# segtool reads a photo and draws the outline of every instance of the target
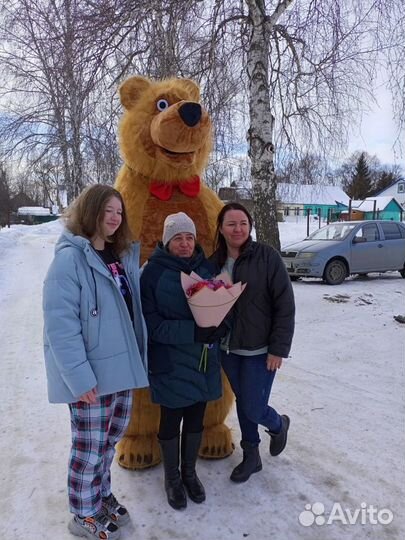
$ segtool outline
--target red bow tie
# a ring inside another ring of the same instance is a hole
[[[195,197],[199,194],[200,190],[200,177],[196,175],[185,181],[177,181],[169,183],[162,182],[158,181],[152,181],[149,186],[149,190],[152,195],[161,200],[165,201],[170,200],[173,194],[175,187],[188,197]]]

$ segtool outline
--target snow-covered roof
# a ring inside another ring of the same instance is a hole
[[[28,215],[43,216],[50,215],[50,210],[49,208],[37,207],[32,207],[26,206],[28,207],[19,207],[17,213],[20,215]]]
[[[360,210],[363,212],[372,212],[374,209],[374,201],[377,201],[376,206],[376,210],[380,210],[380,211],[384,210],[393,199],[395,200],[395,198],[391,196],[378,196],[374,197],[367,197],[364,201],[360,200],[352,200],[352,208]]]
[[[349,198],[341,188],[335,186],[325,185],[307,185],[295,184],[279,183],[277,187],[277,197],[283,204],[332,205],[339,203],[347,205],[349,204]]]

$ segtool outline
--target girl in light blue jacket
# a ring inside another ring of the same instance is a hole
[[[120,194],[110,186],[97,184],[85,189],[66,211],[66,228],[57,243],[54,257],[45,280],[43,292],[44,332],[44,349],[48,386],[48,394],[50,403],[67,403],[71,412],[72,443],[68,476],[68,486],[70,510],[74,515],[68,526],[72,534],[89,538],[105,538],[111,540],[119,538],[121,525],[129,521],[128,510],[116,500],[111,491],[110,471],[116,444],[124,434],[130,418],[132,403],[132,389],[148,386],[146,354],[147,348],[146,328],[141,309],[139,285],[139,245],[131,243],[124,205]]]

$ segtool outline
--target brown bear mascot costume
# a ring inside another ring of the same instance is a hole
[[[201,176],[207,163],[212,143],[211,121],[208,114],[199,103],[200,97],[199,88],[195,82],[185,79],[170,79],[154,82],[143,77],[136,76],[125,81],[120,88],[120,99],[125,111],[120,123],[120,149],[124,163],[117,178],[116,187],[122,194],[125,202],[130,227],[135,238],[141,241],[141,263],[146,261],[162,237],[163,223],[167,215],[181,211],[186,212],[195,222],[198,239],[208,257],[212,252],[217,216],[222,204],[214,192],[201,182]],[[131,469],[140,469],[153,466],[161,461],[157,437],[160,411],[158,406],[151,402],[149,389],[135,390],[131,420],[125,436],[118,446],[118,461],[121,466]],[[204,431],[199,455],[208,458],[221,458],[232,454],[233,448],[230,430],[224,422],[234,400],[227,378],[223,375],[223,395],[221,399],[209,403],[204,418]]]

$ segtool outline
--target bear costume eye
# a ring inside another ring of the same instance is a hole
[[[157,108],[159,111],[163,111],[169,107],[169,105],[168,101],[164,99],[159,99],[156,104]]]

